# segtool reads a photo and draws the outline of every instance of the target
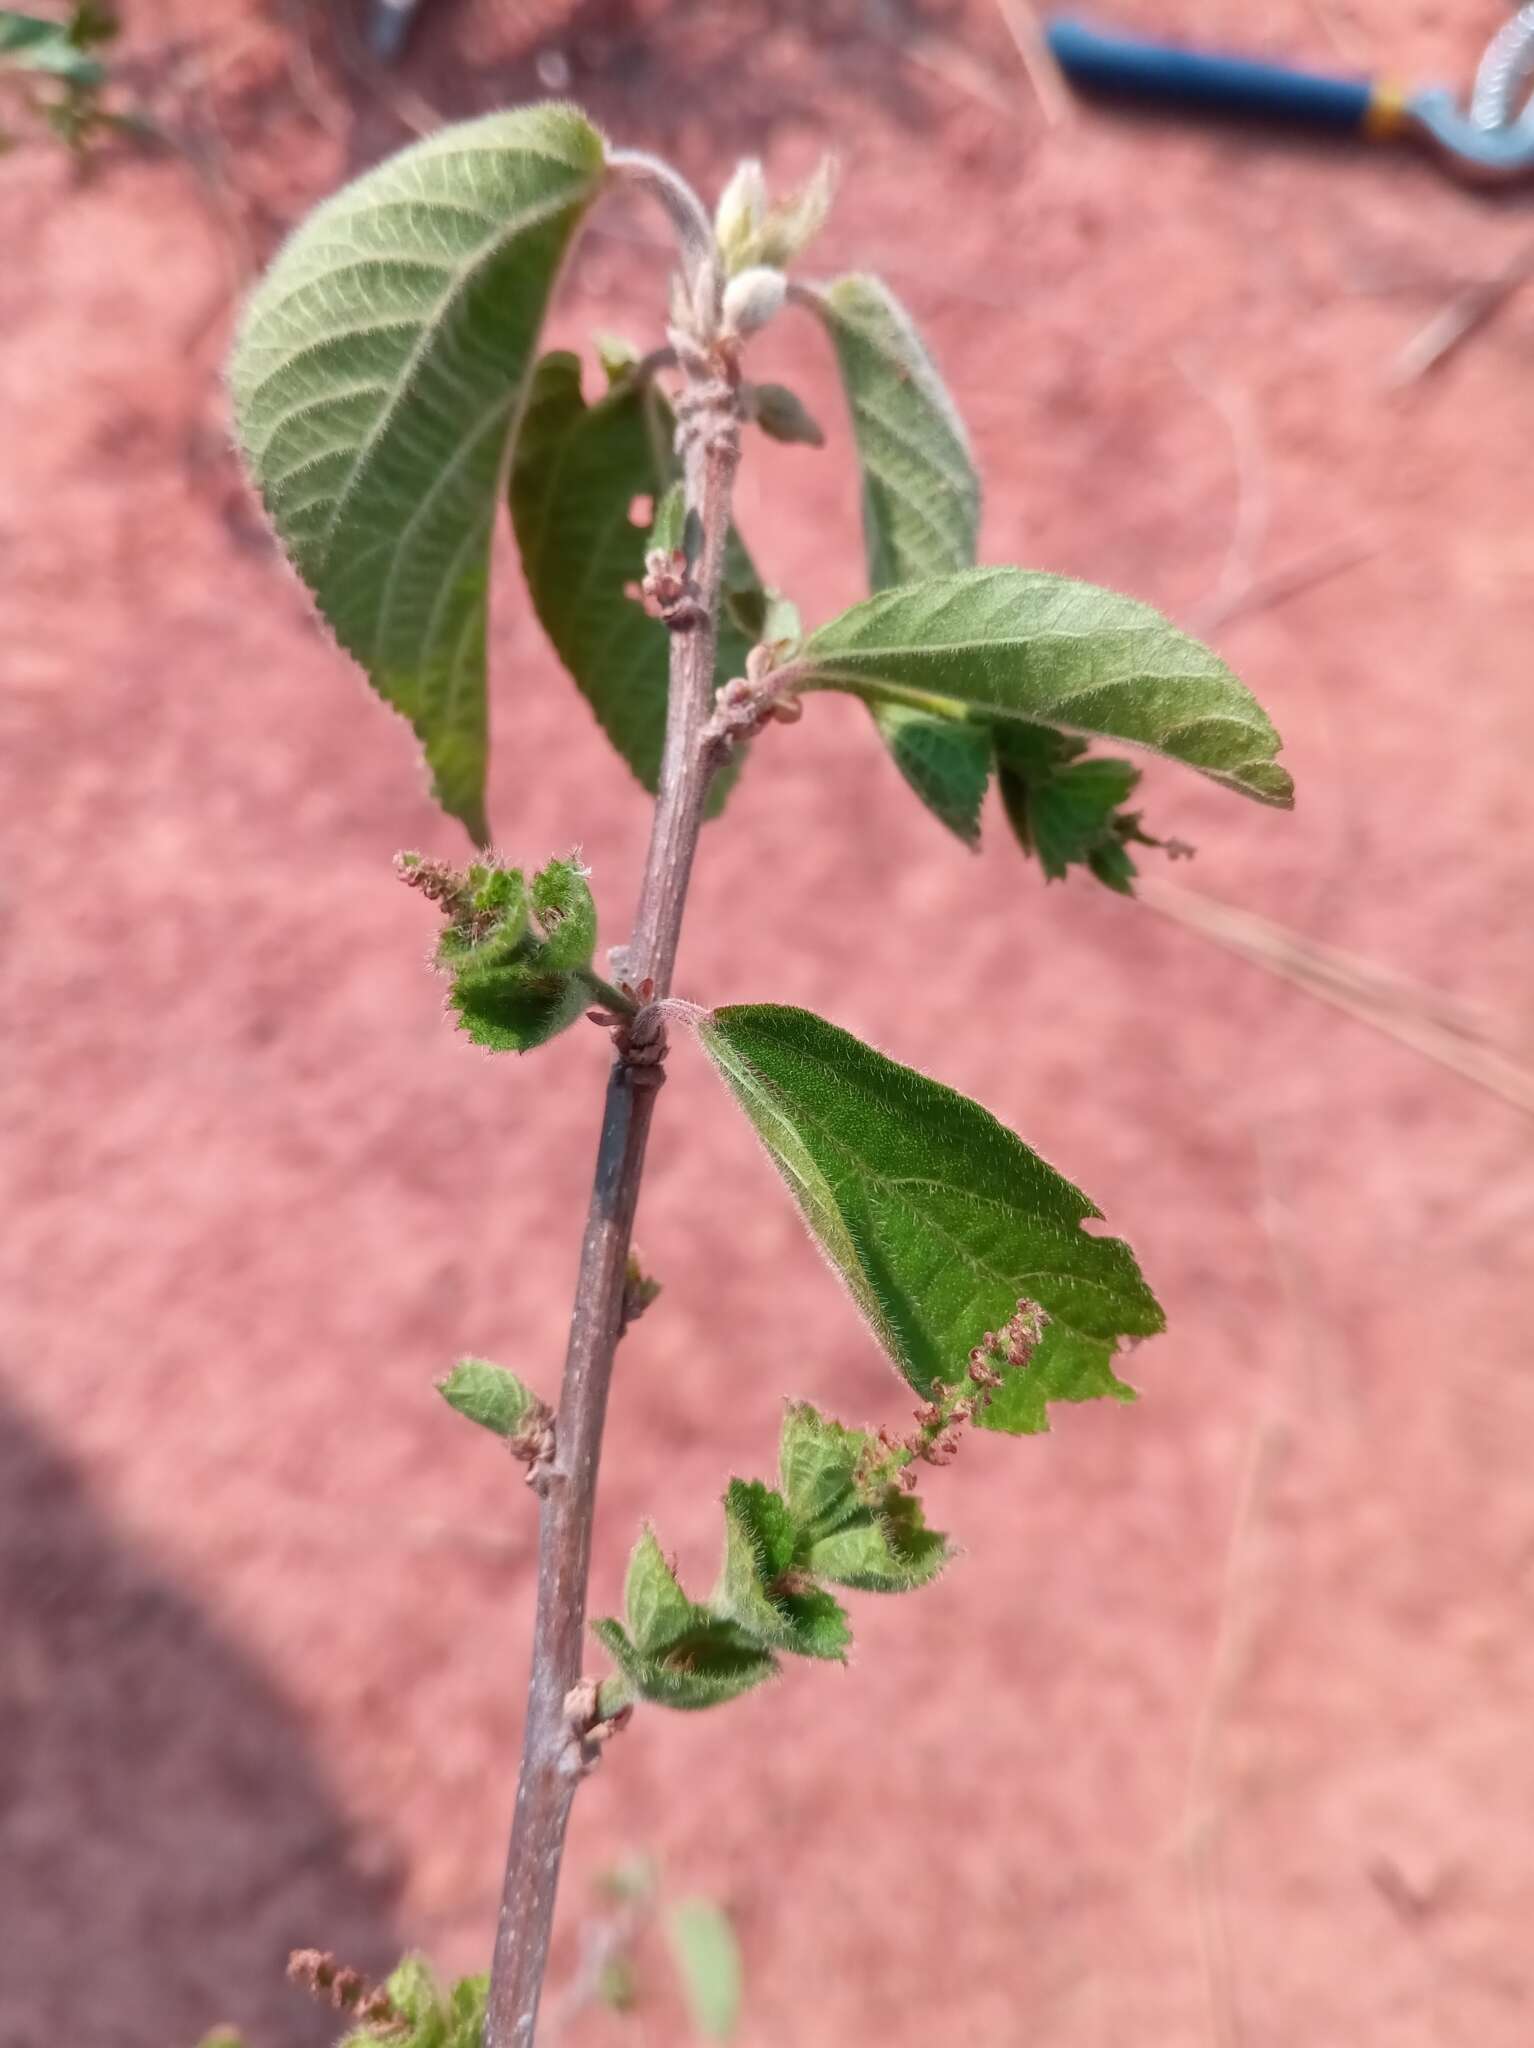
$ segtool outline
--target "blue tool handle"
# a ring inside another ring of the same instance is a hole
[[[1202,53],[1096,29],[1071,18],[1056,18],[1047,27],[1048,44],[1066,76],[1079,87],[1145,104],[1280,121],[1333,132],[1356,133],[1366,127],[1373,91],[1368,81],[1339,78],[1232,57]]]

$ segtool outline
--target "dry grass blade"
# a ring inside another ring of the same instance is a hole
[[[1495,1043],[1486,1017],[1449,996],[1386,970],[1362,957],[1305,937],[1254,913],[1222,904],[1152,876],[1138,883],[1139,897],[1150,907],[1398,1041],[1530,1115],[1534,1115],[1534,1068]]]
[[[1417,381],[1442,364],[1468,340],[1487,326],[1534,275],[1534,245],[1525,245],[1495,276],[1466,285],[1405,344],[1393,363],[1387,382],[1399,388]]]
[[[1070,123],[1076,116],[1075,99],[1058,62],[1050,48],[1032,0],[997,0],[1001,17],[1017,49],[1048,124],[1057,127]]]

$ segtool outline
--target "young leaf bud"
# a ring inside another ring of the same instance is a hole
[[[828,216],[837,181],[837,164],[835,158],[826,155],[803,187],[768,212],[754,237],[750,255],[751,262],[785,267],[800,255],[821,230]]]
[[[769,437],[781,442],[819,447],[824,445],[825,433],[795,393],[783,385],[772,383],[754,385],[752,393],[752,411],[756,422]]]
[[[756,265],[736,274],[725,287],[723,298],[723,315],[726,330],[743,337],[763,329],[782,308],[786,293],[786,279],[781,271]]]
[[[768,206],[766,184],[760,160],[748,159],[740,163],[721,195],[715,217],[716,238],[727,274],[732,273],[750,260],[750,246]]]

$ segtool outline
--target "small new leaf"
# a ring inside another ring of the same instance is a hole
[[[682,1589],[653,1532],[646,1525],[632,1555],[625,1584],[625,1610],[628,1629],[636,1648],[643,1654],[659,1653],[691,1627],[697,1611]]]
[[[1164,1319],[1126,1244],[1083,1232],[1081,1223],[1100,1214],[1090,1201],[977,1104],[878,1053],[849,1034],[804,1010],[756,1004],[715,1010],[699,1025],[700,1038],[744,1108],[803,1212],[805,1220],[903,1375],[927,1399],[936,1380],[952,1385],[963,1377],[970,1351],[1026,1298],[1042,1303],[1052,1320],[1022,1377],[1029,1391],[1009,1405],[999,1398],[983,1419],[993,1428],[1047,1428],[1046,1403],[1103,1394],[1133,1398],[1111,1369],[1121,1339],[1159,1332]]]
[[[237,434],[275,530],[342,646],[360,662],[378,692],[409,719],[423,743],[439,800],[482,845],[488,838],[483,796],[488,743],[485,650],[491,536],[507,454],[523,411],[543,316],[567,249],[604,176],[604,141],[575,109],[550,103],[449,127],[401,152],[324,202],[283,247],[247,306],[228,369]]]
[[[538,967],[545,971],[567,971],[589,967],[596,943],[597,925],[595,904],[583,870],[574,859],[550,861],[535,877],[530,894],[532,916],[543,938],[537,952]]]
[[[554,352],[537,364],[509,483],[512,520],[533,605],[551,643],[614,746],[647,791],[656,791],[664,745],[670,637],[665,625],[644,610],[637,596],[650,546],[683,546],[685,536],[653,537],[679,514],[671,407],[653,381],[622,376],[607,394],[589,407],[582,396],[579,358]],[[723,679],[742,673],[751,641],[727,615],[721,622],[716,673]],[[759,578],[732,528],[726,555],[726,585],[759,592]],[[656,526],[649,535],[631,516],[636,497],[657,500]],[[710,814],[721,806],[732,776],[727,770],[711,791]]]
[[[646,550],[672,552],[683,550],[687,524],[684,489],[680,483],[673,483],[657,500]]]
[[[688,1600],[651,1529],[646,1526],[633,1553],[625,1585],[626,1630],[613,1621],[594,1622],[594,1631],[613,1655],[638,1696],[673,1707],[697,1710],[729,1699],[774,1675],[778,1665],[768,1649],[755,1635],[732,1619]]]
[[[1000,567],[937,577],[866,600],[810,636],[795,667],[794,688],[838,688],[863,697],[992,722],[1016,720],[1121,740],[1173,758],[1266,804],[1292,804],[1291,777],[1275,762],[1280,738],[1256,701],[1218,657],[1142,603],[1065,577]]]
[[[609,1618],[592,1622],[593,1632],[613,1656],[636,1696],[680,1711],[700,1710],[727,1702],[776,1675],[779,1666],[771,1653],[733,1622],[713,1617],[704,1609],[697,1609],[695,1623],[662,1651],[651,1655],[639,1650],[619,1623]]]
[[[725,1495],[726,1546],[724,1572],[716,1606],[736,1618],[751,1635],[774,1648],[806,1656],[843,1661],[852,1636],[845,1613],[834,1597],[815,1585],[803,1566],[803,1540],[783,1497],[761,1483],[734,1480]]]
[[[531,1417],[542,1409],[542,1402],[513,1373],[486,1360],[467,1357],[457,1363],[450,1374],[437,1383],[439,1392],[453,1409],[501,1438],[513,1438]]]
[[[969,847],[979,846],[982,809],[991,774],[992,741],[984,727],[924,712],[904,703],[881,702],[870,705],[875,723],[903,777],[932,813]]]
[[[589,968],[596,937],[596,911],[584,872],[574,860],[552,860],[536,875],[529,891],[521,872],[490,861],[473,864],[462,874],[409,853],[398,862],[401,877],[437,902],[447,920],[438,942],[436,963],[451,979],[449,1003],[470,1039],[487,1049],[526,1052],[546,1042],[574,1021],[591,999],[584,971]]]
[[[845,1523],[862,1505],[856,1479],[875,1453],[875,1440],[868,1432],[851,1429],[820,1414],[810,1403],[794,1403],[786,1411],[780,1443],[780,1478],[791,1516],[807,1541],[812,1541]]]
[[[1085,742],[1047,727],[1013,723],[996,727],[998,783],[1006,815],[1022,848],[1036,855],[1047,879],[1064,879],[1071,864],[1083,864],[1107,886],[1130,895],[1136,870],[1128,849],[1129,842],[1154,843],[1140,830],[1138,815],[1122,809],[1141,779],[1132,763],[1111,758],[1083,759]]]
[[[927,1528],[920,1500],[892,1486],[886,1489],[877,1505],[861,1508],[839,1528],[815,1541],[807,1553],[807,1566],[819,1576],[852,1589],[876,1593],[911,1591],[933,1580],[949,1560],[950,1547],[944,1534]]]

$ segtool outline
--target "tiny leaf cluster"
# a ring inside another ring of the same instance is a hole
[[[472,1041],[488,1050],[526,1052],[545,1043],[579,1017],[593,993],[616,994],[590,971],[597,931],[596,908],[582,868],[573,860],[551,860],[527,884],[522,871],[488,859],[460,870],[409,852],[396,862],[402,878],[438,904],[446,919],[436,947],[436,965],[450,980],[449,1006]]]
[[[719,1582],[708,1603],[696,1603],[685,1594],[652,1529],[646,1526],[632,1556],[625,1586],[625,1620],[595,1621],[593,1631],[614,1657],[624,1684],[603,1698],[604,1711],[616,1711],[630,1696],[684,1710],[722,1704],[777,1674],[781,1654],[844,1662],[852,1629],[831,1585],[876,1593],[912,1590],[935,1578],[950,1554],[946,1537],[926,1527],[919,1501],[899,1484],[896,1460],[877,1437],[826,1419],[808,1403],[790,1405],[783,1424],[777,1489],[756,1481],[732,1480],[724,1496],[725,1546]]]

